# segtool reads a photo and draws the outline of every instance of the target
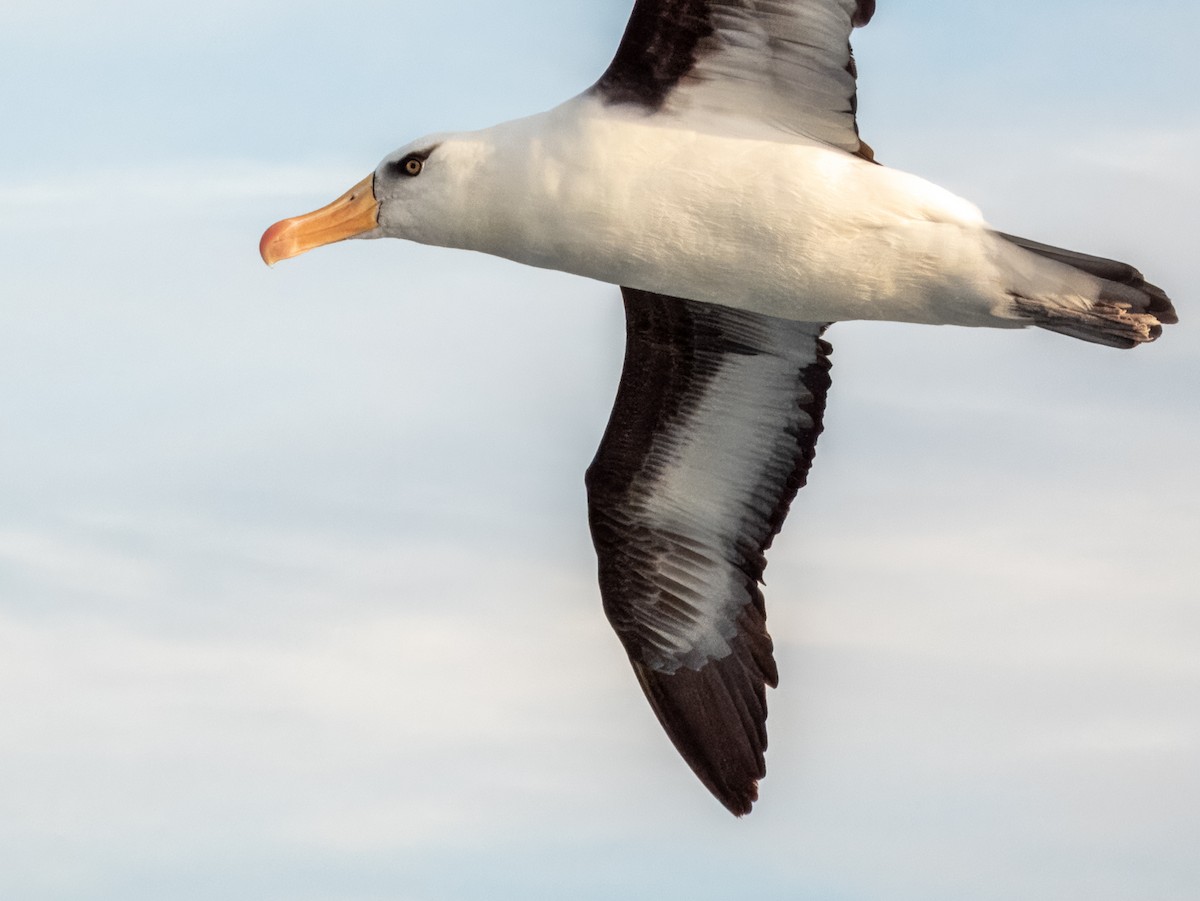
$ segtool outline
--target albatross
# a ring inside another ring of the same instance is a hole
[[[639,684],[670,740],[704,785],[736,816],[749,813],[765,770],[767,689],[779,681],[761,588],[766,552],[810,471],[830,381],[829,324],[848,319],[1000,328],[1038,327],[1097,344],[1126,349],[1155,340],[1177,318],[1168,296],[1129,265],[1005,234],[991,228],[975,205],[917,177],[880,165],[859,134],[851,30],[872,20],[876,0],[637,0],[613,61],[592,88],[548,111],[474,132],[429,134],[387,155],[372,173],[327,207],[270,226],[259,245],[268,265],[343,239],[391,237],[491,254],[619,285],[627,318],[626,356],[611,418],[585,481],[604,612],[625,648]]]

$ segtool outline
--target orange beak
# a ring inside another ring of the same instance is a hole
[[[322,208],[310,213],[278,222],[265,231],[260,241],[260,255],[268,265],[296,256],[314,248],[360,235],[378,227],[379,205],[373,191],[374,175],[370,175],[336,200]]]

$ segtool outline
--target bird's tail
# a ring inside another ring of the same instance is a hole
[[[1053,268],[1066,276],[1060,265],[1093,278],[1082,281],[1077,278],[1062,279],[1071,285],[1063,292],[1045,291],[1045,270],[1030,282],[1036,289],[1015,288],[1011,292],[1017,315],[1040,327],[1095,343],[1122,348],[1129,348],[1155,340],[1161,335],[1163,326],[1176,323],[1178,319],[1172,303],[1163,290],[1145,281],[1140,271],[1128,264],[1059,248],[997,232],[997,236],[1016,248],[1059,265]]]

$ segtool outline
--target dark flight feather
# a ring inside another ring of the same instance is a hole
[[[641,686],[667,734],[703,783],[736,815],[746,814],[757,795],[757,781],[765,774],[766,688],[778,682],[760,586],[767,551],[812,463],[829,383],[829,345],[820,338],[825,325],[791,321],[624,288],[627,323],[626,359],[611,420],[586,478],[591,529],[599,560],[599,578],[605,611],[627,652]]]

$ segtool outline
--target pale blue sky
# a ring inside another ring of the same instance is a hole
[[[1200,885],[1200,474],[1200,346],[1191,311],[1200,281],[1195,58],[1200,18],[1195,2],[880,2],[875,22],[857,35],[862,132],[882,158],[969,196],[1004,230],[1133,262],[1174,296],[1184,321],[1154,346],[1125,354],[1054,336],[849,323],[833,328],[834,386],[815,470],[770,558],[768,600],[783,682],[771,696],[769,771],[755,814],[735,822],[708,796],[663,738],[601,613],[581,487],[620,372],[623,327],[615,288],[495,260],[392,242],[351,242],[266,270],[255,249],[267,224],[329,201],[412,136],[535,112],[588,86],[610,58],[631,3],[212,2],[197,10],[147,2],[5,2],[0,15],[0,531],[0,897],[33,901],[439,901],[776,898],[851,901],[1194,899]]]

